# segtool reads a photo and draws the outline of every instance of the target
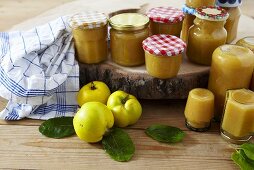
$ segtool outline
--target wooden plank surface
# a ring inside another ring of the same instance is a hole
[[[0,144],[0,169],[96,169],[190,169],[238,169],[236,165],[230,160],[230,156],[233,151],[235,146],[227,143],[220,137],[219,130],[219,124],[213,123],[211,130],[205,133],[198,133],[187,130],[184,124],[184,118],[183,113],[185,101],[149,101],[143,100],[142,103],[144,110],[142,117],[136,125],[125,129],[133,139],[136,146],[136,151],[135,155],[131,161],[127,163],[121,163],[111,160],[102,149],[101,144],[88,144],[80,140],[75,136],[64,139],[52,139],[42,136],[38,131],[38,126],[42,121],[28,120],[16,121],[12,122],[0,121],[0,133],[1,137]],[[71,0],[46,0],[42,1],[36,0],[0,0],[0,30],[7,30],[12,26],[24,20],[39,14],[44,11]],[[160,123],[180,127],[188,134],[182,143],[171,145],[161,144],[147,137],[144,133],[145,128],[154,123]],[[254,16],[250,8],[254,5],[254,0],[245,0],[242,9],[243,13]],[[2,109],[6,101],[0,99],[0,109]]]

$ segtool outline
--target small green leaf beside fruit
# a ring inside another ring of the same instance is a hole
[[[73,117],[59,117],[57,118],[53,118],[49,119],[41,124],[39,128],[40,133],[48,137],[53,138],[61,138],[73,135],[75,132],[73,125]]]
[[[145,132],[146,134],[155,140],[156,140],[160,142],[167,143],[174,143],[182,141],[183,137],[184,139],[185,134],[182,130],[176,127],[169,126],[165,125],[153,125],[149,127],[145,130]]]
[[[254,170],[254,144],[250,143],[244,143],[246,144],[242,144],[239,149],[238,149],[231,155],[231,159],[243,170]]]
[[[103,147],[110,156],[113,159],[117,161],[122,162],[129,161],[132,157],[133,156],[135,151],[135,147],[131,139],[127,133],[121,129],[119,128],[112,128],[109,133],[103,137],[102,141]]]

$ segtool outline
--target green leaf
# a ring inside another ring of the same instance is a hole
[[[245,143],[243,144],[242,144],[240,148],[244,151],[245,155],[250,159],[254,161],[254,144],[250,143]]]
[[[59,118],[55,118],[49,119],[41,124],[39,128],[40,133],[41,133],[46,136],[52,138],[61,138],[73,135],[75,132],[73,125],[73,117],[57,117]]]
[[[133,156],[135,151],[135,147],[131,139],[128,134],[121,129],[119,128],[113,128],[107,135],[103,137],[102,141],[103,147],[110,156],[112,158],[117,161],[123,162],[125,161],[129,161],[132,157]]]
[[[254,162],[251,161],[253,160],[248,160],[248,159],[243,150],[240,150],[235,152],[231,155],[231,159],[243,170],[254,170]]]
[[[146,134],[155,140],[156,140],[160,142],[167,143],[174,143],[182,141],[183,137],[184,139],[185,134],[182,130],[176,127],[169,126],[165,125],[153,125],[149,127],[145,130],[145,132]]]

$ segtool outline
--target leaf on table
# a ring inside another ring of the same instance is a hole
[[[182,130],[176,127],[169,126],[165,125],[153,125],[149,127],[145,130],[145,132],[146,134],[155,140],[156,140],[160,142],[167,143],[174,143],[182,141],[183,137],[184,139],[185,134]]]
[[[41,133],[46,136],[52,138],[61,138],[73,135],[75,132],[73,125],[73,117],[60,117],[56,118],[53,118],[49,119],[41,124],[39,128],[40,133]]]
[[[231,155],[231,159],[242,169],[240,170],[254,170],[254,162],[251,161],[253,160],[248,160],[248,159],[243,150],[240,150],[235,152]]]
[[[250,159],[254,161],[254,144],[250,143],[245,143],[243,144],[242,144],[240,148],[244,151],[245,155]]]
[[[123,162],[125,161],[129,161],[132,157],[133,156],[135,151],[135,147],[131,139],[127,133],[121,129],[119,128],[113,128],[107,135],[103,137],[102,141],[103,147],[110,156],[112,158],[117,161]]]

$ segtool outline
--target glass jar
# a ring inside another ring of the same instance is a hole
[[[214,96],[212,92],[206,89],[198,88],[197,88],[190,91],[188,97],[184,113],[185,115],[186,126],[191,130],[200,132],[207,131],[210,127],[211,121],[213,117],[214,113]]]
[[[165,34],[174,35],[178,37],[180,37],[180,35],[182,27],[182,22],[184,18],[184,14],[183,13],[180,9],[169,7],[157,7],[150,9],[147,13],[147,15],[150,19],[151,20],[150,25],[150,31],[152,35],[161,34]]]
[[[236,45],[238,45],[248,48],[254,53],[254,36],[249,36],[251,37],[246,37],[241,39],[237,41]],[[250,88],[253,92],[254,90],[254,71],[253,71],[251,83]]]
[[[96,12],[88,12],[86,13],[77,14],[73,16],[72,16],[70,21],[70,25],[72,29],[72,34],[73,34],[76,53],[76,56],[79,62],[83,63],[92,64],[101,62],[107,59],[108,54],[107,37],[108,30],[107,23],[107,18],[104,14]]]
[[[227,37],[227,43],[231,43],[237,36],[238,29],[238,25],[241,14],[240,8],[238,7],[225,8],[227,7],[223,8],[229,13],[229,17],[226,22],[225,26],[225,30],[226,29],[228,34]]]
[[[110,38],[111,56],[113,61],[118,64],[124,66],[135,66],[139,65],[144,64],[145,60],[144,52],[142,48],[142,41],[148,37],[149,35],[149,28],[148,30],[149,18],[146,16],[141,14],[135,13],[123,13],[125,14],[121,14],[113,16],[109,21],[112,28],[111,27],[110,34]]]
[[[249,87],[252,75],[254,63],[254,55],[250,49],[236,45],[224,45],[217,48],[214,52],[212,58],[212,62],[209,79],[208,85],[208,89],[214,93],[215,97],[215,120],[220,121],[223,110],[225,99],[226,91],[230,89],[245,88]]]
[[[238,89],[236,90],[231,90],[227,91],[225,106],[221,125],[221,134],[223,138],[232,143],[239,144],[245,143],[245,142],[249,141],[253,134],[254,130],[254,92],[251,91],[246,89]]]
[[[250,36],[248,37],[243,38],[239,40],[238,40],[236,44],[241,46],[249,48],[254,54],[254,36]]]
[[[176,76],[180,68],[180,66],[182,62],[182,53],[185,51],[186,45],[181,39],[175,36],[164,34],[160,34],[158,35],[154,35],[150,37],[149,37],[143,41],[143,48],[145,52],[145,55],[146,69],[149,74],[150,75],[157,78],[164,79],[170,78]]]
[[[187,42],[188,37],[189,33],[189,29],[194,23],[194,19],[196,18],[195,13],[195,9],[193,8],[187,7],[185,4],[182,9],[184,13],[184,18],[182,26],[181,37],[181,39],[185,42]]]
[[[189,7],[193,8],[197,8],[205,6],[214,6],[215,4],[215,0],[186,0],[186,5]]]
[[[225,21],[228,17],[228,13],[224,10],[218,7],[204,7],[200,8],[197,8],[196,17],[194,21],[194,25],[189,29],[189,35],[187,45],[188,43],[186,54],[188,58],[191,62],[203,65],[211,65],[211,60],[213,51],[219,46],[224,44],[226,43],[227,33],[224,27]]]

